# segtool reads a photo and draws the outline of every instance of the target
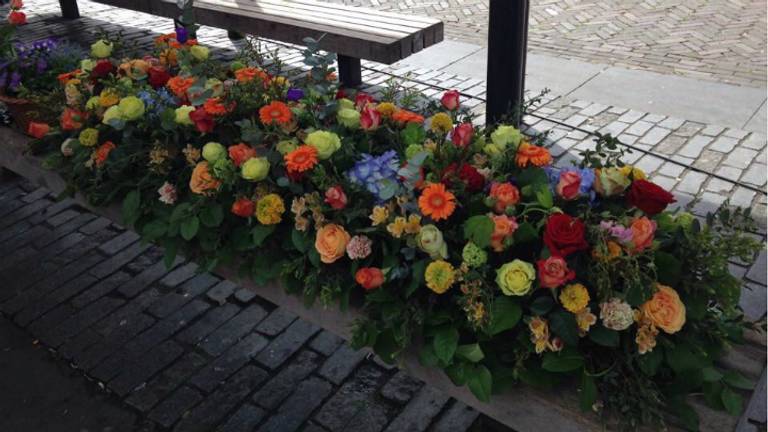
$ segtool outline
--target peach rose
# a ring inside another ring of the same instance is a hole
[[[556,193],[565,200],[571,200],[578,197],[581,181],[581,176],[578,172],[572,171],[565,171],[560,174],[558,183],[556,187]]]
[[[686,320],[686,309],[675,290],[665,285],[657,284],[657,291],[652,298],[641,306],[641,310],[645,317],[654,325],[669,334],[677,333],[683,326]]]
[[[508,206],[512,206],[516,204],[520,201],[520,194],[518,188],[510,183],[505,182],[505,183],[493,183],[490,190],[490,197],[494,198],[495,200],[494,210],[498,213],[503,213]]]
[[[204,161],[198,163],[193,170],[189,185],[192,192],[198,194],[207,194],[215,190],[220,186],[221,182],[212,176],[208,162]]]
[[[492,217],[494,224],[494,230],[491,236],[491,246],[494,251],[499,252],[503,251],[504,247],[504,240],[508,237],[514,234],[518,226],[515,218],[504,215],[494,215]]]
[[[635,219],[630,226],[630,229],[632,233],[632,241],[634,245],[634,252],[640,252],[651,246],[654,236],[656,228],[656,223],[645,217]]]
[[[348,242],[350,241],[350,234],[342,227],[335,224],[328,224],[319,229],[316,236],[315,247],[320,256],[323,263],[329,264],[334,262],[344,256]]]

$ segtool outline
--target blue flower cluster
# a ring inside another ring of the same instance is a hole
[[[137,93],[137,97],[144,102],[146,112],[148,112],[150,116],[159,116],[166,108],[173,107],[178,105],[178,100],[165,88],[160,88],[157,92],[153,92],[144,90]]]
[[[596,196],[594,189],[592,187],[595,180],[595,175],[593,170],[589,168],[560,168],[548,167],[545,168],[550,184],[552,191],[554,192],[560,178],[561,173],[566,172],[574,172],[578,173],[581,179],[579,190],[580,195],[588,195],[593,202]]]
[[[352,169],[346,173],[351,182],[364,188],[373,194],[376,198],[378,203],[393,198],[401,188],[398,178],[399,161],[397,154],[394,150],[390,150],[380,155],[375,157],[369,154],[363,154],[362,159],[358,161]]]

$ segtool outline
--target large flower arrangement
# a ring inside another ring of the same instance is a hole
[[[121,201],[124,219],[148,240],[164,245],[168,263],[180,249],[210,270],[221,264],[239,265],[242,273],[260,283],[278,278],[287,290],[304,295],[308,303],[360,303],[368,316],[356,326],[354,344],[371,347],[387,362],[419,340],[422,363],[443,369],[458,386],[466,384],[481,401],[517,382],[547,387],[566,382],[577,388],[583,410],[618,412],[628,426],[662,421],[671,412],[693,429],[697,419],[684,397],[702,390],[709,405],[737,413],[744,379],[713,364],[731,342],[739,342],[745,325],[738,307],[740,282],[729,274],[726,260],[733,255],[746,259],[759,247],[738,229],[748,226],[748,213],[722,210],[703,225],[690,214],[664,211],[675,199],[636,168],[622,165],[615,141],[602,137],[578,167],[554,169],[549,151],[510,125],[474,128],[455,91],[449,91],[420,114],[362,93],[346,95],[335,88],[329,55],[320,55],[311,41],[305,55],[311,69],[305,85],[298,86],[255,65],[247,56],[228,64],[209,59],[208,50],[182,34],[158,37],[155,52],[143,58],[118,59],[108,43],[97,42],[79,68],[58,77],[66,95],[58,125],[36,142],[36,148],[56,148],[47,161],[60,169],[71,185],[98,206]]]

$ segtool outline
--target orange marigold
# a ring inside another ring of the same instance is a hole
[[[196,79],[189,77],[187,78],[179,76],[176,76],[169,79],[166,85],[171,91],[174,95],[180,98],[185,98],[186,94],[189,89],[194,83]]]
[[[542,167],[550,164],[552,159],[549,151],[542,147],[523,142],[519,146],[516,157],[516,162],[519,167],[526,167],[529,163],[538,167]]]
[[[398,123],[414,123],[423,124],[424,120],[424,117],[420,115],[410,111],[402,109],[398,109],[392,116],[393,120]]]
[[[214,97],[206,100],[203,106],[206,113],[213,116],[221,116],[226,114],[231,110],[231,106],[229,107],[223,104],[219,97]]]
[[[431,217],[435,221],[448,218],[454,211],[456,206],[455,201],[455,196],[451,192],[447,190],[444,184],[440,183],[434,183],[427,186],[423,191],[418,201],[419,207],[423,215]]]
[[[286,167],[290,172],[299,173],[312,169],[318,162],[317,155],[317,151],[314,146],[302,145],[295,150],[284,155]]]
[[[269,79],[268,74],[262,70],[258,68],[250,67],[239,68],[235,73],[235,76],[238,82],[243,83],[249,82],[257,77],[266,83]]]
[[[278,101],[274,101],[269,104],[262,107],[259,111],[260,120],[264,125],[268,125],[276,123],[280,125],[286,125],[292,121],[292,113],[289,108],[285,103]]]

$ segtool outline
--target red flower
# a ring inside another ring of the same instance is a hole
[[[467,147],[471,143],[474,133],[474,129],[471,123],[462,123],[454,128],[451,134],[451,140],[453,144],[459,147]]]
[[[584,224],[581,220],[562,213],[556,213],[548,217],[546,224],[544,235],[544,241],[552,255],[559,255],[564,257],[581,250],[587,249],[589,246],[584,236],[585,228]]]
[[[676,202],[673,195],[661,187],[649,181],[641,179],[633,182],[627,196],[627,200],[630,205],[638,208],[650,216],[656,215],[664,210],[668,204]]]
[[[336,100],[346,98],[346,93],[344,89],[343,88],[339,88],[336,93],[335,98]]]
[[[365,107],[370,103],[374,103],[375,101],[373,97],[368,94],[364,92],[358,92],[355,99],[355,105],[358,110],[360,110]]]
[[[247,218],[253,216],[255,209],[255,205],[253,201],[245,197],[241,197],[236,200],[233,204],[231,208],[231,212],[236,215],[240,217]]]
[[[116,147],[114,143],[110,141],[105,141],[102,145],[98,147],[94,153],[94,161],[97,167],[103,166],[107,159],[109,155]]]
[[[537,263],[538,273],[541,286],[547,288],[555,288],[562,285],[566,282],[575,278],[575,272],[567,267],[566,261],[561,257],[554,255],[544,260],[538,260]]]
[[[441,99],[442,106],[451,111],[455,110],[459,107],[460,103],[460,93],[456,90],[450,90],[445,92]]]
[[[203,107],[198,107],[197,109],[189,114],[190,119],[193,121],[198,131],[202,133],[209,133],[213,131],[215,126],[213,117],[207,113]]]
[[[88,113],[79,111],[68,107],[64,109],[64,110],[60,118],[60,125],[62,130],[67,131],[75,130],[79,129],[83,127],[83,122],[88,118]]]
[[[375,130],[380,126],[381,122],[381,113],[372,106],[365,106],[362,110],[360,120],[360,124],[362,129],[366,131],[370,131]]]
[[[103,78],[115,72],[116,68],[108,59],[102,59],[104,60],[99,60],[92,70],[91,73],[91,79],[98,79]]]
[[[333,209],[338,210],[343,209],[347,204],[347,197],[343,189],[339,184],[330,188],[326,190],[325,195],[325,202],[329,204]]]
[[[23,25],[27,23],[27,21],[25,13],[21,12],[22,11],[12,10],[8,16],[8,20],[10,24],[15,25]]]
[[[171,77],[169,73],[165,68],[158,66],[154,66],[149,68],[148,73],[148,82],[154,89],[158,89],[165,86]]]
[[[27,133],[31,136],[37,139],[40,139],[47,134],[50,130],[50,126],[46,123],[34,122],[29,122]]]
[[[228,147],[228,153],[233,162],[236,167],[240,167],[242,163],[253,157],[256,157],[257,154],[255,149],[244,143],[241,143],[236,145]]]
[[[464,163],[459,171],[459,178],[464,181],[467,187],[467,191],[474,192],[482,190],[484,186],[485,182],[485,177],[479,173],[477,169],[471,165]]]
[[[384,282],[384,275],[381,269],[373,267],[363,267],[358,270],[355,275],[355,279],[358,284],[362,286],[366,290],[371,290],[380,287]]]

